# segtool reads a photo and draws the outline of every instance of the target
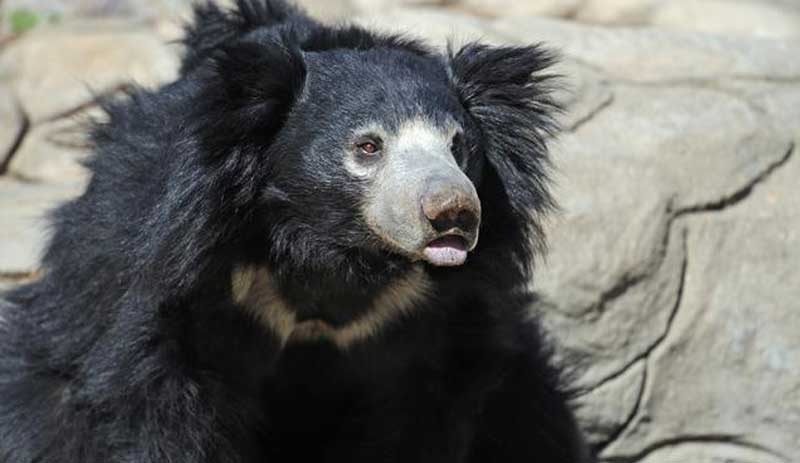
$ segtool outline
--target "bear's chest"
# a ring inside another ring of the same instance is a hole
[[[441,443],[460,440],[453,436],[465,433],[465,417],[475,408],[474,397],[467,398],[463,392],[470,386],[448,384],[447,364],[434,357],[409,356],[387,350],[383,356],[373,354],[369,356],[346,355],[322,343],[294,347],[287,350],[276,366],[275,374],[266,382],[263,398],[268,421],[263,436],[264,452],[275,459],[283,461],[450,461]],[[438,449],[435,456],[429,455],[421,459],[426,449]]]

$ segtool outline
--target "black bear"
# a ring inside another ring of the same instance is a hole
[[[155,91],[136,90],[103,104],[109,117],[92,128],[94,154],[87,164],[93,175],[85,193],[52,213],[53,232],[38,280],[6,294],[0,329],[0,461],[18,463],[138,462],[514,462],[581,463],[590,460],[541,335],[528,314],[530,263],[543,244],[538,217],[548,209],[546,141],[553,130],[552,56],[539,46],[499,47],[471,44],[443,55],[414,40],[367,31],[356,26],[324,26],[292,6],[273,0],[240,0],[230,12],[209,4],[196,7],[179,78]]]

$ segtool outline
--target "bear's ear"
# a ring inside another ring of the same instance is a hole
[[[285,24],[290,24],[296,27],[314,27],[315,23],[299,9],[282,0],[237,0],[231,10],[226,11],[210,0],[196,4],[193,9],[193,22],[186,25],[182,42],[185,46],[185,51],[181,64],[181,74],[185,74],[210,55],[212,51],[224,44],[229,43],[260,27],[270,27]]]
[[[555,62],[554,55],[538,46],[516,47],[493,47],[472,42],[455,53],[450,49],[448,54],[450,77],[462,103],[477,123],[481,132],[482,148],[487,159],[496,172],[504,189],[514,215],[525,223],[535,214],[540,213],[553,206],[547,188],[547,175],[548,163],[546,141],[556,130],[554,116],[561,110],[552,97],[554,75],[542,72]]]
[[[303,56],[294,39],[271,30],[270,32],[222,46],[214,52],[206,65],[206,78],[195,108],[202,122],[199,133],[213,153],[226,152],[234,145],[249,143],[263,147],[271,142],[276,133],[281,129],[291,108],[303,90],[306,78],[306,66]]]

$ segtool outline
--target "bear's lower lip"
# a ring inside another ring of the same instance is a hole
[[[467,244],[465,239],[459,236],[452,235],[448,235],[436,239],[427,244],[423,252],[425,259],[431,264],[437,266],[456,266],[461,265],[466,261],[467,255]]]

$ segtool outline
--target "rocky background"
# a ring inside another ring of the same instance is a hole
[[[329,21],[350,20],[457,44],[476,38],[495,43],[543,42],[560,51],[565,85],[559,97],[568,105],[563,134],[554,144],[556,194],[562,210],[548,222],[551,252],[539,266],[534,288],[544,296],[537,310],[549,326],[562,361],[574,378],[575,407],[603,462],[800,463],[800,160],[795,150],[800,137],[800,2],[796,0],[461,0],[307,0],[301,2]],[[47,208],[82,191],[87,176],[78,162],[87,154],[83,131],[90,118],[102,118],[92,98],[123,90],[131,80],[149,87],[175,76],[181,22],[190,17],[184,0],[0,0],[0,289],[34,277],[46,228],[41,216]]]

